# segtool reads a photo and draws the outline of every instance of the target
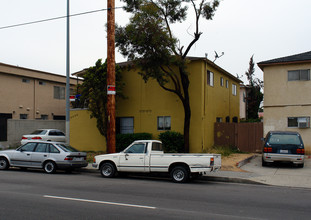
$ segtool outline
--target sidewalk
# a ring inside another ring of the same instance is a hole
[[[210,173],[207,178],[208,180],[223,181],[242,183],[262,184],[278,186],[296,187],[311,188],[311,159],[306,158],[304,168],[298,168],[294,166],[288,165],[274,165],[266,167],[261,167],[261,155],[257,155],[247,163],[240,167],[244,172],[220,171],[215,173]]]
[[[246,172],[226,171],[211,172],[206,176],[202,177],[203,180],[211,181],[232,182],[238,183],[259,184],[279,186],[311,188],[311,159],[306,157],[305,162],[304,168],[298,168],[294,166],[286,165],[274,165],[266,167],[261,167],[261,155],[257,155],[251,159],[243,161],[240,161],[241,169]],[[82,170],[89,172],[100,172],[93,168],[91,164]]]

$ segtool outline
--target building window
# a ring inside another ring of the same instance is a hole
[[[214,86],[214,73],[210,71],[207,71],[207,84],[211,86]]]
[[[226,123],[230,123],[230,117],[228,115],[226,118]]]
[[[234,84],[232,84],[232,93],[235,97],[237,94],[237,86]]]
[[[229,88],[229,82],[230,81],[226,80],[226,88]]]
[[[48,120],[48,115],[41,115],[41,119],[44,120]]]
[[[65,99],[65,87],[54,86],[54,99]]]
[[[42,81],[39,81],[39,85],[46,85],[46,83]]]
[[[30,79],[23,78],[22,81],[24,83],[30,83]]]
[[[220,84],[223,88],[224,84],[224,80],[223,77],[220,77]]]
[[[310,117],[288,117],[288,127],[293,128],[310,128]]]
[[[134,133],[134,118],[132,117],[117,117],[116,122],[116,133],[119,134],[130,134]]]
[[[20,119],[28,119],[28,114],[20,114]]]
[[[237,118],[236,116],[232,118],[232,122],[234,123],[238,123],[238,116]]]
[[[171,130],[171,117],[169,116],[158,116],[157,120],[158,130]]]
[[[288,81],[306,81],[310,80],[310,70],[308,69],[304,70],[296,70],[288,71]]]
[[[217,123],[221,123],[222,122],[222,118],[220,117],[216,117],[216,121]]]

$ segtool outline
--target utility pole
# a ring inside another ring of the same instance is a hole
[[[69,1],[71,0],[67,0],[67,29],[66,27],[67,32],[66,41],[67,45],[66,50],[66,93],[65,91],[66,99],[66,143],[69,144],[70,142],[70,102],[69,98],[70,94],[70,37],[69,32],[70,34],[70,28],[69,23],[70,25],[69,14],[70,13],[69,6]]]
[[[107,111],[108,115],[107,138],[107,149],[108,153],[114,153],[116,150],[116,139],[115,130],[116,132],[115,123],[115,92],[116,94],[115,87],[115,4],[114,0],[108,0],[107,5],[108,10],[107,17]]]

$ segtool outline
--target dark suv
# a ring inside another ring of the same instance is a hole
[[[301,136],[298,132],[280,131],[269,131],[264,141],[265,141],[263,149],[262,160],[262,166],[266,166],[270,163],[275,162],[290,162],[297,165],[297,166],[302,168],[304,165],[304,145]]]

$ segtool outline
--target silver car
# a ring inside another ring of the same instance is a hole
[[[22,145],[28,142],[36,140],[39,141],[49,141],[60,142],[64,142],[66,141],[66,137],[64,133],[62,131],[55,129],[39,129],[34,131],[30,134],[24,135],[22,137],[21,143]]]
[[[86,160],[87,153],[83,152],[80,152],[72,147],[63,143],[53,142],[37,141],[33,141],[25,144],[15,150],[8,150],[0,151],[0,170],[4,170],[10,167],[33,168],[43,168],[45,172],[50,174],[55,172],[56,169],[71,170],[77,168],[86,167],[88,164]]]

